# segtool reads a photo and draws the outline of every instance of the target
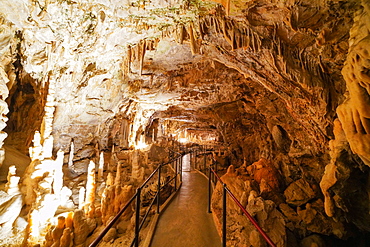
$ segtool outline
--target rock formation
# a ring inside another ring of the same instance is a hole
[[[0,207],[1,211],[0,220],[1,229],[0,245],[7,246],[13,243],[20,245],[25,235],[25,224],[22,224],[23,218],[19,217],[22,207],[22,196],[19,189],[18,185],[20,177],[16,176],[16,170],[15,166],[10,166],[8,176],[8,181],[5,187],[5,191],[0,191],[0,198],[1,202]]]
[[[0,165],[7,154],[7,146],[32,159],[24,174],[17,159],[5,159],[7,166],[16,165],[17,171],[9,170],[8,184],[0,184],[1,205],[0,225],[7,235],[28,243],[61,246],[82,246],[92,240],[131,197],[134,191],[157,166],[187,148],[202,145],[215,146],[214,157],[209,153],[204,156],[199,153],[191,157],[200,164],[217,163],[218,171],[229,188],[279,246],[313,245],[324,246],[369,246],[370,196],[370,99],[369,58],[370,6],[368,0],[278,1],[269,0],[165,1],[66,1],[1,0],[0,6]],[[229,229],[228,238],[231,245],[240,246],[247,244],[265,246],[261,238],[235,205],[228,200]],[[105,239],[105,244],[116,244],[132,234],[133,209],[130,207]],[[214,218],[220,224],[221,186],[216,185],[212,203]],[[10,217],[6,210],[14,206],[16,213]],[[5,179],[8,169],[0,169],[0,174]],[[174,171],[163,169],[166,177]]]
[[[370,166],[370,116],[369,112],[370,102],[370,79],[369,70],[370,66],[369,61],[369,53],[370,35],[365,35],[369,33],[370,13],[370,4],[366,1],[362,1],[362,9],[357,12],[355,17],[353,26],[350,32],[349,45],[349,52],[344,66],[342,70],[343,77],[346,81],[346,85],[348,90],[348,96],[344,103],[338,107],[337,112],[347,139],[353,152],[359,156],[366,165]]]

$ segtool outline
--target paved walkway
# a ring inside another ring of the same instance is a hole
[[[161,215],[150,247],[221,247],[221,241],[214,224],[211,214],[209,214],[207,210],[208,190],[208,182],[206,178],[197,172],[193,171],[189,171],[188,162],[188,156],[185,156],[183,162],[183,183],[179,192]]]

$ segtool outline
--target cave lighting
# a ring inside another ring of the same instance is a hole
[[[134,145],[135,147],[135,149],[144,149],[148,147],[148,145],[144,142],[140,140],[141,141],[136,142],[138,143]]]
[[[186,138],[179,138],[178,142],[179,141],[181,143],[187,143],[188,141],[188,139]]]

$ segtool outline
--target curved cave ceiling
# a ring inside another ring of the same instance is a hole
[[[132,148],[140,143],[152,143],[161,136],[171,136],[176,139],[189,138],[200,144],[219,144],[230,149],[230,162],[237,167],[255,162],[262,158],[271,159],[283,178],[285,186],[304,178],[316,187],[324,219],[332,217],[337,221],[347,222],[358,231],[369,232],[368,167],[370,163],[370,94],[369,85],[370,5],[368,1],[346,0],[311,1],[307,0],[261,1],[175,1],[84,1],[80,0],[18,1],[3,0],[0,4],[0,65],[2,125],[3,131],[1,137],[6,145],[27,153],[36,131],[40,131],[42,142],[52,133],[54,156],[58,150],[69,152],[74,141],[75,159],[81,161],[94,155],[94,147],[109,151],[113,145],[123,150]],[[312,226],[310,231],[345,239],[350,235],[348,231],[331,226],[324,229]],[[360,204],[358,197],[366,197]],[[128,140],[120,140],[123,134]],[[353,194],[345,200],[347,193]]]

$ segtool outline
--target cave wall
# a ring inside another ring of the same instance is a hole
[[[245,2],[236,1],[222,1],[226,12],[218,5],[189,24],[182,23],[163,28],[155,38],[142,31],[150,29],[144,18],[130,16],[129,23],[139,31],[130,33],[122,20],[128,15],[125,3],[119,4],[102,1],[101,5],[75,1],[54,1],[38,3],[17,1],[12,5],[2,5],[1,58],[2,126],[10,137],[5,141],[26,153],[31,144],[35,129],[44,132],[47,98],[53,91],[52,110],[47,119],[53,138],[53,158],[59,149],[66,153],[64,160],[66,183],[72,191],[74,205],[78,204],[78,191],[86,185],[86,173],[92,159],[98,164],[102,153],[106,160],[106,171],[119,177],[109,193],[115,194],[122,186],[137,185],[164,159],[177,144],[173,141],[185,130],[208,137],[208,132],[216,133],[217,141],[227,149],[227,162],[222,162],[221,170],[237,194],[244,198],[245,206],[256,204],[275,209],[268,212],[274,215],[284,232],[280,245],[317,234],[328,243],[338,243],[356,237],[361,238],[368,233],[369,169],[369,100],[368,59],[369,7],[367,1],[251,1]],[[253,241],[241,229],[248,223],[242,222],[235,241]],[[276,187],[261,180],[262,173],[278,183]],[[115,209],[107,209],[105,217],[112,216]],[[145,8],[138,7],[138,17]],[[236,168],[226,171],[230,163]],[[235,214],[233,220],[238,221],[241,217]],[[128,195],[133,191],[125,187]],[[265,222],[267,228],[274,223]],[[215,205],[219,201],[216,192]],[[268,210],[262,207],[262,215]]]

